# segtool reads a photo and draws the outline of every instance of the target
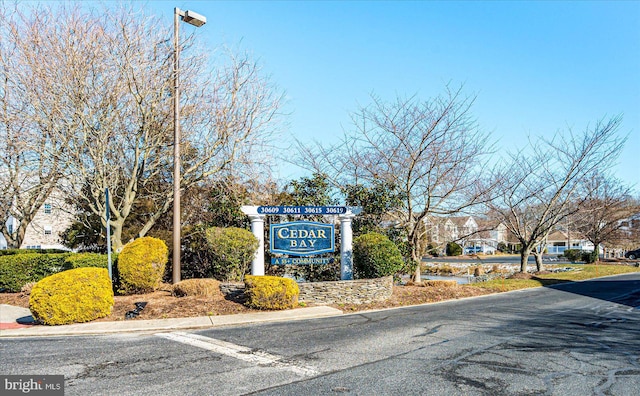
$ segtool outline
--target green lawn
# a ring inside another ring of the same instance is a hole
[[[500,279],[470,284],[467,286],[479,287],[498,292],[551,285],[561,283],[595,278],[605,276],[634,272],[640,272],[640,267],[636,267],[623,265],[600,265],[590,264],[588,265],[561,265],[556,267],[574,267],[582,270],[566,272],[545,274],[543,275],[536,275],[529,279]],[[549,269],[557,266],[545,266]]]

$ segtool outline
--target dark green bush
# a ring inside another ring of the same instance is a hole
[[[61,271],[65,269],[65,260],[69,253],[44,254],[34,253],[28,254],[24,253],[0,256],[0,290],[7,292],[19,292],[26,283],[37,282],[46,277]]]
[[[211,268],[211,276],[224,281],[242,281],[249,268],[251,262],[255,256],[256,251],[259,245],[257,238],[250,232],[244,229],[233,227],[227,228],[213,227],[206,230],[206,238],[210,249],[212,253],[213,261]]]
[[[213,256],[206,239],[206,228],[202,225],[197,225],[183,228],[183,236],[181,242],[183,247],[181,257],[181,278],[184,279],[213,277],[211,268],[211,264],[214,260]]]
[[[353,245],[353,253],[354,273],[355,277],[362,279],[379,278],[395,274],[402,269],[404,263],[401,252],[395,244],[384,235],[377,233],[369,233],[360,236],[355,239]]]
[[[77,253],[73,254],[69,254],[65,259],[65,269],[72,269],[85,267],[108,268],[108,263],[107,258],[109,257],[105,254],[93,253]],[[112,257],[112,265],[115,261],[115,253]]]
[[[585,262],[586,263],[593,263],[597,261],[598,259],[598,255],[596,251],[595,250],[593,251],[583,251],[581,255],[581,260]]]
[[[462,254],[462,247],[458,244],[454,242],[448,242],[446,246],[446,255],[449,256],[458,256]]]
[[[564,251],[563,256],[567,258],[569,261],[574,262],[581,261],[582,259],[582,252],[581,250],[573,249],[568,249]]]

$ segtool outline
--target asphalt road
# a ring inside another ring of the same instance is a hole
[[[640,273],[604,279],[495,295],[481,298],[313,320],[173,333],[36,339],[4,339],[0,340],[1,374],[65,374],[65,395],[337,395],[635,395],[640,388]]]

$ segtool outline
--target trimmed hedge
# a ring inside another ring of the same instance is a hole
[[[35,319],[46,325],[59,325],[85,322],[104,317],[109,315],[114,304],[114,300],[112,286],[106,269],[100,268],[78,268],[55,274],[41,280],[32,288],[29,301],[29,307]]]
[[[69,251],[58,249],[4,249],[0,251],[0,256],[14,255],[21,254],[52,254],[65,253],[69,253]]]
[[[23,286],[29,283],[37,282],[46,277],[64,270],[65,268],[65,260],[69,253],[59,254],[22,253],[10,255],[0,256],[0,291],[9,292],[19,292]]]
[[[161,239],[150,237],[141,237],[125,245],[118,257],[118,272],[121,291],[127,294],[146,293],[154,291],[158,288],[162,280],[168,260],[168,249],[165,243]]]
[[[65,259],[65,268],[68,269],[82,268],[87,267],[104,268],[108,268],[108,257],[106,254],[92,253],[76,253],[68,255]],[[116,254],[112,254],[112,265],[116,260],[114,259],[118,256]]]
[[[92,253],[44,253],[33,250],[13,250],[14,253],[10,254],[0,255],[0,291],[7,292],[19,292],[23,286],[29,283],[34,283],[50,275],[66,270],[77,268],[87,267],[108,268],[107,255]],[[112,259],[114,270],[117,254],[113,254]]]
[[[245,295],[247,299],[246,305],[253,308],[265,310],[280,310],[293,308],[298,306],[299,288],[296,282],[291,279],[272,276],[259,276],[247,275],[244,280],[245,284]]]
[[[401,253],[395,244],[384,235],[377,233],[369,233],[360,236],[354,240],[353,247],[353,255],[354,271],[357,278],[364,279],[380,278],[387,276],[394,275],[402,269],[404,264],[403,258]]]

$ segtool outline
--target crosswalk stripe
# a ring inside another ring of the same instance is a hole
[[[251,363],[261,365],[266,365],[286,369],[300,375],[311,376],[320,374],[315,368],[308,366],[300,366],[281,361],[283,357],[260,351],[254,351],[247,347],[199,335],[182,332],[173,332],[171,333],[157,333],[156,336],[218,353]]]

